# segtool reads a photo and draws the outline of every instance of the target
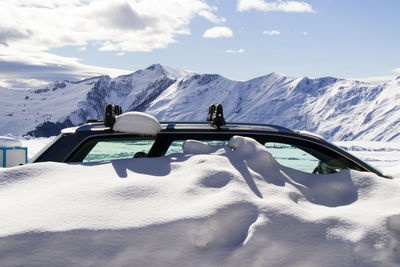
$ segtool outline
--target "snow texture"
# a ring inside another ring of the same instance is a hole
[[[132,111],[134,112],[127,112],[121,115],[116,116],[114,125],[113,126],[113,130],[117,132],[122,132],[150,136],[154,136],[161,131],[161,126],[157,120],[152,115],[145,113]]]
[[[279,165],[264,146],[249,138],[236,136],[231,139],[228,145],[205,149],[209,145],[187,140],[184,146],[185,152],[158,158],[138,158],[99,163],[81,164],[41,163],[0,170],[0,203],[7,203],[0,206],[0,251],[1,264],[7,266],[35,265],[40,266],[142,266],[146,265],[169,266],[398,266],[400,262],[400,194],[400,179],[384,179],[373,174],[346,170],[335,174],[321,175],[308,174]]]
[[[0,148],[5,148],[20,147],[22,146],[22,142],[17,139],[16,139],[12,137],[4,136],[0,136]]]

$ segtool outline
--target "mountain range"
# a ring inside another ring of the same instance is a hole
[[[154,115],[159,121],[205,121],[209,104],[218,103],[223,104],[225,119],[229,122],[245,122],[274,124],[298,130],[305,130],[319,134],[331,141],[358,140],[385,141],[400,141],[400,76],[388,82],[370,83],[354,80],[326,77],[313,79],[305,77],[297,78],[288,77],[279,73],[273,73],[246,81],[234,81],[215,74],[199,74],[183,70],[179,70],[156,64],[145,69],[136,71],[131,74],[112,78],[105,76],[94,77],[79,81],[56,81],[40,89],[20,90],[0,88],[0,104],[2,108],[0,115],[0,135],[10,134],[15,135],[50,136],[58,134],[62,128],[78,125],[90,119],[102,119],[104,115],[104,108],[107,103],[119,104],[124,112],[134,110],[147,112]]]

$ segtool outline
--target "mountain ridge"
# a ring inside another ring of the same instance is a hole
[[[26,134],[41,136],[55,135],[61,128],[85,123],[87,119],[103,119],[105,104],[110,103],[122,105],[123,111],[137,110],[152,113],[158,120],[205,120],[208,106],[213,103],[223,103],[226,121],[237,122],[270,123],[294,129],[312,131],[334,141],[355,140],[400,141],[399,127],[400,117],[400,76],[391,81],[378,84],[330,77],[312,78],[304,77],[296,78],[275,72],[245,81],[233,81],[217,74],[200,74],[176,69],[158,64],[153,64],[147,68],[133,73],[112,78],[107,75],[93,77],[79,81],[56,81],[40,89],[24,90],[16,90],[0,88],[0,92],[3,96],[0,103],[5,109],[0,114],[0,135],[11,134],[19,136]]]

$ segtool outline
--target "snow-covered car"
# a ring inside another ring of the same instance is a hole
[[[62,133],[31,159],[31,163],[51,161],[60,162],[97,162],[139,157],[156,157],[185,152],[185,141],[190,140],[196,140],[211,146],[227,145],[232,136],[243,136],[252,138],[264,145],[276,160],[282,165],[305,172],[317,174],[324,174],[335,173],[345,169],[370,172],[383,176],[382,172],[340,148],[325,140],[320,136],[304,131],[295,131],[280,126],[265,124],[235,123],[226,123],[223,117],[221,105],[211,105],[206,122],[159,122],[151,115],[139,112],[128,112],[123,114],[119,106],[107,105],[104,121],[91,121],[81,126],[64,129]]]

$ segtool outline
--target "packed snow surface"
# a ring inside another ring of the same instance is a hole
[[[161,131],[161,126],[154,116],[146,113],[133,111],[134,112],[128,112],[123,114],[116,117],[115,122],[113,126],[113,130],[118,132],[122,132],[135,134],[142,135],[155,135]]]
[[[400,262],[399,247],[400,221],[400,179],[384,179],[373,174],[346,170],[336,174],[322,175],[308,174],[282,166],[274,160],[266,148],[252,139],[236,136],[225,146],[208,146],[191,140],[185,143],[185,152],[158,158],[139,158],[99,163],[81,164],[42,163],[0,170],[0,243],[1,264],[7,266],[31,265],[64,266],[78,265],[93,266],[292,266],[398,266]]]
[[[16,147],[20,147],[22,146],[22,142],[19,140],[12,137],[4,136],[0,136],[0,148],[7,148]]]

